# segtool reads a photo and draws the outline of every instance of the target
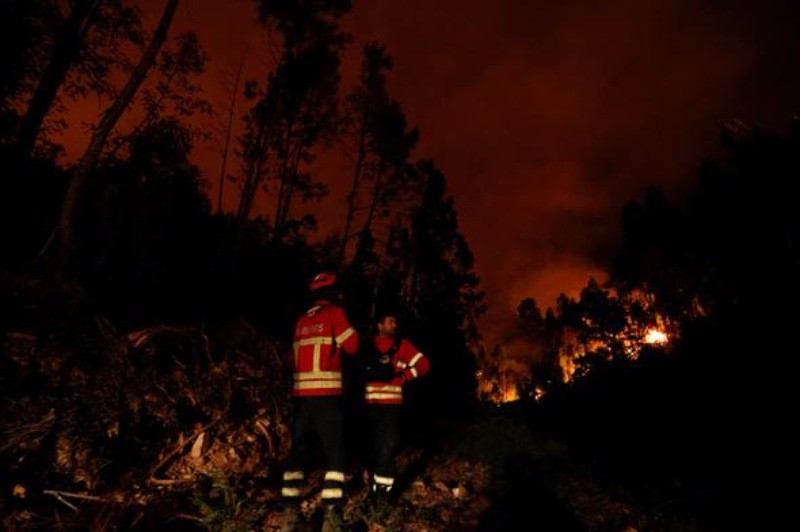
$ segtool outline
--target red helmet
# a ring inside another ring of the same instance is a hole
[[[311,281],[309,287],[312,290],[317,290],[317,289],[333,285],[336,281],[336,274],[329,272],[323,272],[316,275]]]

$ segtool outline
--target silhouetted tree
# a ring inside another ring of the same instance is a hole
[[[408,286],[406,303],[423,343],[432,360],[431,384],[437,391],[437,400],[447,411],[458,412],[469,407],[475,396],[475,361],[470,349],[469,333],[474,331],[470,326],[475,317],[483,311],[483,293],[478,290],[479,280],[473,271],[474,257],[458,226],[454,198],[447,194],[445,176],[429,159],[416,165],[425,183],[419,206],[414,210],[411,222],[411,265],[406,282]]]
[[[113,96],[114,91],[109,79],[109,72],[117,65],[126,63],[125,55],[121,52],[121,43],[127,41],[136,44],[141,43],[140,17],[137,11],[129,7],[121,0],[77,0],[71,3],[69,12],[58,25],[49,48],[49,56],[17,127],[15,156],[23,160],[31,154],[46,118],[60,94],[72,97],[84,97],[91,92]],[[45,42],[49,36],[44,34]],[[57,16],[62,17],[59,9]]]
[[[30,93],[46,59],[46,36],[53,33],[53,26],[58,23],[59,13],[55,1],[6,0],[0,3],[0,141],[7,143],[16,126],[17,114],[15,106],[22,103],[25,94]]]
[[[537,303],[534,299],[529,297],[524,299],[517,308],[520,326],[523,332],[531,339],[539,337],[544,334],[545,326],[545,322]]]
[[[562,374],[559,361],[563,323],[557,319],[550,308],[543,317],[536,301],[530,297],[524,299],[517,308],[518,324],[523,337],[527,342],[529,349],[530,368],[533,385],[545,390],[561,383],[562,379]]]
[[[217,201],[217,209],[218,213],[223,213],[224,186],[226,181],[236,179],[228,173],[228,162],[233,135],[234,121],[237,114],[237,100],[240,95],[240,88],[244,71],[245,57],[244,53],[238,66],[229,80],[224,79],[227,77],[223,72],[223,82],[224,88],[229,94],[229,101],[227,105],[227,116],[224,125],[218,125],[215,129],[215,137],[219,144],[219,148],[221,156],[221,163]]]
[[[373,224],[378,217],[385,217],[391,223],[391,206],[399,202],[407,208],[419,191],[419,182],[408,160],[419,138],[417,128],[409,129],[406,118],[399,103],[388,97],[385,72],[392,68],[392,60],[385,47],[376,43],[369,43],[364,48],[360,81],[347,97],[346,124],[345,131],[354,143],[355,157],[352,182],[347,198],[347,207],[341,247],[341,262],[346,261],[347,249],[351,236],[370,234],[370,238],[374,237]],[[358,215],[363,212],[363,223],[358,231],[353,230]]]
[[[338,94],[340,54],[348,38],[339,31],[337,19],[350,8],[350,2],[344,0],[284,2],[262,0],[258,2],[260,21],[269,27],[275,27],[282,36],[276,69],[268,76],[266,87],[260,91],[254,83],[249,83],[245,94],[256,101],[245,118],[246,131],[240,139],[245,172],[242,178],[242,194],[237,214],[240,224],[249,216],[256,193],[263,187],[272,187],[276,195],[273,236],[277,239],[284,235],[293,198],[299,195],[304,200],[318,199],[327,193],[327,185],[314,180],[312,174],[306,168],[314,159],[314,146],[335,132],[338,124]]]
[[[210,115],[212,106],[203,97],[198,78],[205,70],[207,59],[196,34],[190,31],[176,36],[174,46],[161,51],[150,75],[152,82],[143,84],[141,91],[142,117],[129,133],[114,132],[113,138],[107,142],[111,147],[106,157],[112,157],[142,130],[158,121],[181,121],[195,139],[205,139],[209,136],[201,127],[186,119],[200,115]]]
[[[590,281],[578,300],[563,295],[545,318],[545,335],[554,330],[562,357],[578,356],[576,379],[551,389],[540,404],[538,422],[558,431],[610,476],[627,479],[642,500],[657,499],[667,491],[677,504],[675,511],[686,512],[714,528],[729,513],[735,495],[743,495],[751,505],[770,484],[763,472],[782,468],[794,451],[783,425],[764,422],[763,411],[784,412],[790,401],[793,373],[787,370],[790,345],[785,332],[793,330],[799,313],[786,301],[796,301],[800,293],[800,258],[797,250],[798,210],[791,190],[800,169],[800,136],[796,124],[787,136],[780,136],[734,121],[726,125],[720,138],[728,156],[721,162],[705,162],[700,169],[698,185],[684,200],[669,200],[657,190],[648,188],[643,201],[627,204],[622,216],[623,244],[615,260],[608,286]],[[638,357],[627,356],[631,339],[657,323],[666,323],[673,333],[668,346],[639,346]],[[534,327],[523,322],[523,329],[537,329],[538,320],[530,303],[519,310]],[[731,475],[730,463],[738,464]]]
[[[119,319],[173,320],[194,315],[207,308],[208,295],[199,287],[209,287],[210,259],[215,239],[211,238],[210,203],[202,187],[199,169],[188,161],[193,141],[191,131],[173,118],[150,123],[131,136],[128,158],[109,161],[96,171],[98,178],[88,182],[82,209],[76,215],[76,254],[82,263],[80,282]]]
[[[124,87],[106,112],[94,132],[87,148],[75,170],[66,193],[61,213],[59,226],[60,264],[60,270],[63,275],[73,259],[74,236],[73,223],[79,198],[87,179],[100,157],[107,138],[126,109],[152,66],[166,38],[178,5],[178,0],[168,0],[152,39]]]

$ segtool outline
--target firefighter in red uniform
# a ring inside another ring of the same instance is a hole
[[[429,360],[406,339],[400,338],[397,334],[397,321],[395,316],[387,312],[380,316],[376,326],[377,334],[368,357],[366,371],[367,378],[366,391],[366,400],[376,462],[372,479],[372,492],[384,496],[389,494],[395,482],[395,453],[399,439],[400,414],[403,397],[403,387],[406,383],[427,373],[429,366]]]
[[[293,376],[294,415],[292,434],[292,446],[283,479],[282,495],[286,505],[283,518],[283,530],[293,530],[299,518],[299,503],[305,479],[304,468],[309,442],[309,433],[316,432],[321,440],[327,463],[327,470],[323,482],[322,499],[326,509],[326,529],[337,510],[343,498],[345,456],[343,438],[343,415],[340,399],[342,388],[341,356],[343,351],[348,354],[355,354],[358,348],[358,335],[349,323],[342,308],[334,302],[340,297],[334,287],[336,276],[331,273],[322,273],[314,277],[310,285],[313,304],[297,321],[295,329],[292,360]]]

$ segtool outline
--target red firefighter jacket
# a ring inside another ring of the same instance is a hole
[[[425,375],[429,368],[429,360],[407,340],[403,338],[392,358],[392,363],[396,371],[395,377],[390,382],[373,381],[366,384],[366,402],[376,404],[402,404],[402,388],[405,383],[415,378]],[[382,353],[389,352],[394,342],[394,338],[378,335],[374,340],[377,350]]]
[[[298,396],[313,396],[340,395],[342,391],[341,351],[354,355],[358,348],[358,334],[349,324],[342,308],[328,301],[320,300],[297,320],[293,348],[293,360],[294,382],[293,395]]]

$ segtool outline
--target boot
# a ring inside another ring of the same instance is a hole
[[[390,488],[384,485],[373,484],[370,494],[370,498],[377,503],[382,504],[387,502],[389,497]]]
[[[337,532],[343,530],[343,526],[344,524],[341,509],[335,505],[328,505],[325,510],[321,532]]]
[[[297,531],[300,523],[300,512],[299,507],[295,504],[288,504],[283,508],[281,523],[281,532],[293,532]]]

